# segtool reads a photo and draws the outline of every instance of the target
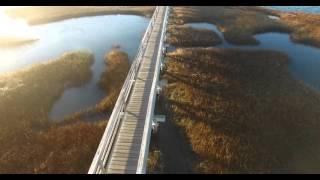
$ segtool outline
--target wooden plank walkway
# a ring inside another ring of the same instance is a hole
[[[156,62],[160,41],[163,22],[165,11],[165,7],[160,7],[156,20],[146,47],[147,47],[142,59],[138,74],[133,86],[132,92],[129,97],[127,105],[124,112],[124,117],[121,122],[120,127],[115,139],[107,164],[105,171],[107,173],[136,173],[138,164],[139,156],[141,149],[142,139],[144,131],[147,109],[149,99],[155,71]]]

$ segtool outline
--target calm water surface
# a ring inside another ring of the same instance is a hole
[[[121,49],[128,52],[131,61],[136,52],[143,34],[146,29],[149,19],[143,17],[130,15],[104,15],[106,16],[84,17],[78,18],[40,25],[32,26],[31,30],[40,39],[37,42],[16,48],[0,48],[0,54],[1,64],[0,69],[0,73],[9,72],[34,64],[47,61],[55,58],[68,51],[79,50],[90,50],[95,56],[95,62],[91,67],[93,74],[91,81],[82,87],[67,89],[59,100],[55,104],[50,114],[51,119],[59,119],[72,113],[96,104],[106,94],[96,86],[101,73],[106,68],[103,60],[105,53],[111,49],[113,45],[120,45]],[[320,90],[320,50],[309,46],[294,43],[290,41],[288,34],[274,33],[265,33],[254,36],[260,41],[260,45],[256,46],[252,45],[238,46],[230,44],[224,40],[218,47],[227,48],[256,49],[268,49],[280,51],[288,54],[292,61],[289,66],[291,71],[295,77],[302,80],[307,84]],[[286,11],[301,11],[313,13],[320,13],[320,6],[270,6],[268,7]],[[187,25],[197,28],[209,29],[215,31],[222,39],[223,35],[215,25],[207,23],[189,23]]]
[[[295,11],[300,11],[308,13],[320,13],[320,6],[265,6],[265,7],[279,10],[284,11],[290,11],[288,12]]]
[[[97,87],[97,83],[101,74],[105,68],[104,59],[104,55],[115,45],[120,45],[121,49],[127,52],[132,61],[138,48],[141,39],[150,19],[132,15],[104,15],[106,16],[84,17],[78,18],[40,25],[32,26],[31,28],[34,34],[38,35],[39,41],[34,43],[17,48],[0,49],[0,58],[1,60],[0,73],[13,71],[17,69],[38,63],[47,61],[51,59],[55,58],[68,51],[79,50],[88,50],[94,54],[95,58],[95,62],[92,66],[93,77],[90,82],[83,86],[78,88],[71,88],[66,90],[61,97],[55,104],[50,114],[51,119],[56,119],[61,118],[72,113],[96,104],[105,94],[102,90]]]
[[[292,42],[290,39],[288,34],[269,32],[271,33],[266,33],[255,35],[255,38],[260,41],[260,45],[244,45],[246,46],[233,45],[225,41],[222,34],[215,25],[207,23],[190,23],[186,25],[196,28],[203,28],[212,30],[218,34],[223,40],[222,44],[216,46],[214,47],[229,48],[238,48],[248,50],[266,49],[279,51],[285,53],[289,56],[291,60],[289,66],[290,70],[297,79],[302,80],[308,85],[320,91],[320,49],[318,48]]]

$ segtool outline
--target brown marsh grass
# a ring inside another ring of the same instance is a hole
[[[214,32],[210,30],[202,29],[195,29],[191,27],[183,26],[175,26],[171,25],[170,27],[169,25],[168,33],[170,34],[167,39],[167,43],[168,43],[175,46],[185,46],[183,47],[190,46],[213,46],[221,43],[222,41],[220,37]]]
[[[167,116],[183,130],[199,160],[196,164],[198,172],[207,173],[250,173],[291,172],[316,173],[320,171],[319,167],[320,159],[318,153],[320,149],[319,122],[320,94],[308,88],[301,82],[294,79],[288,70],[288,56],[274,51],[243,51],[234,49],[202,48],[179,48],[174,52],[167,54],[166,67],[162,77],[168,80],[168,85],[164,90],[163,95],[167,103]],[[311,36],[310,41],[317,41],[317,37],[312,34],[318,30],[311,28],[317,16],[310,15],[310,21],[305,21],[288,14],[256,7],[175,7],[170,26],[175,26],[193,22],[206,22],[216,24],[226,40],[235,44],[254,44],[258,43],[252,36],[257,33],[272,31],[289,32],[293,40],[302,42],[303,36]],[[281,21],[270,20],[267,15],[281,16]],[[301,33],[301,37],[295,36],[297,30]],[[178,38],[188,38],[186,35]],[[286,22],[289,17],[293,18]]]
[[[293,29],[292,33],[290,34],[290,38],[295,42],[306,44],[318,47],[320,47],[320,15],[318,14],[313,14],[301,12],[285,12],[273,10],[268,10],[266,11],[270,13],[280,17],[281,21],[285,24]]]
[[[63,124],[66,124],[84,120],[93,116],[97,115],[101,115],[102,119],[106,119],[111,115],[113,108],[115,104],[130,67],[128,54],[116,48],[109,52],[105,55],[105,59],[106,69],[101,75],[97,85],[106,92],[106,96],[99,102],[94,106],[81,111],[75,113],[69,116],[64,118]]]
[[[165,89],[163,94],[167,102],[167,111],[173,121],[184,130],[185,135],[189,140],[194,152],[199,156],[200,160],[197,164],[197,171],[204,173],[259,173],[282,172],[320,172],[319,166],[320,160],[319,152],[320,136],[318,129],[320,128],[320,96],[294,79],[288,71],[288,56],[272,51],[243,51],[234,49],[202,48],[183,48],[167,54],[166,67],[163,77],[168,80],[168,85]]]
[[[63,126],[59,124],[50,123],[48,119],[48,113],[56,99],[60,97],[65,88],[73,87],[81,85],[89,80],[91,76],[91,72],[90,67],[93,62],[93,55],[85,52],[73,52],[67,53],[56,59],[45,63],[36,65],[11,73],[1,75],[0,80],[2,89],[0,96],[0,141],[1,145],[0,152],[0,173],[86,173],[89,167],[105,127],[106,122],[93,123],[77,122]]]
[[[162,172],[163,172],[163,164],[162,155],[161,151],[160,151],[156,149],[152,150],[152,148],[149,153],[148,159],[147,172],[147,173],[152,174],[158,174]]]
[[[318,47],[320,47],[320,16],[319,14],[315,14],[302,12],[288,12],[271,9],[262,8],[260,7],[256,7],[257,11],[260,12],[271,15],[279,17],[281,22],[282,23],[291,28],[291,32],[290,37],[292,41],[296,42],[310,45]]]
[[[273,31],[280,32],[290,32],[293,30],[285,24],[278,21],[273,20],[269,18],[267,13],[261,11],[257,11],[255,7],[229,6],[197,6],[183,7],[178,7],[174,7],[171,16],[172,22],[177,25],[182,25],[186,23],[199,22],[206,22],[211,23],[216,25],[220,31],[224,34],[224,38],[229,42],[235,44],[256,44],[260,43],[252,36],[258,33]]]
[[[311,45],[318,47],[320,47],[320,15],[301,12],[287,12],[260,7],[236,6],[193,6],[191,7],[175,7],[171,17],[174,23],[178,25],[181,25],[185,23],[196,22],[206,22],[215,24],[224,35],[224,38],[229,42],[235,44],[256,44],[260,43],[252,36],[255,34],[267,32],[282,32],[289,33],[291,39],[295,42]],[[269,18],[268,15],[273,15],[279,17],[281,20],[274,20]]]
[[[61,57],[46,63],[39,64],[10,73],[4,74],[0,76],[0,81],[4,87],[1,93],[0,100],[0,112],[2,116],[0,118],[1,127],[14,126],[20,126],[24,125],[28,126],[44,122],[47,120],[48,114],[54,103],[63,93],[64,89],[81,85],[88,81],[91,77],[91,72],[90,67],[93,62],[93,55],[85,52],[72,52],[63,54]]]
[[[106,116],[99,121],[92,123],[86,123],[82,121],[85,120],[90,119],[90,116],[101,113],[106,114],[111,114],[112,111],[126,76],[130,67],[128,55],[124,52],[117,49],[114,49],[105,56],[106,69],[102,74],[98,83],[98,86],[105,90],[107,95],[95,106],[83,111],[76,113],[61,123],[56,125],[52,130],[53,133],[64,133],[74,134],[73,138],[64,136],[55,141],[57,142],[61,141],[66,143],[64,144],[59,143],[58,147],[54,148],[48,156],[52,160],[50,161],[47,159],[44,164],[37,169],[37,172],[62,173],[87,173],[105,128],[107,121]],[[68,150],[69,154],[73,158],[68,158],[62,155],[63,149]],[[52,135],[50,129],[48,137]],[[51,140],[54,141],[55,137]]]
[[[107,112],[111,113],[116,102],[119,94],[128,72],[130,68],[129,59],[127,53],[124,52],[120,50],[115,49],[111,51],[105,56],[105,61],[107,66],[106,71],[102,74],[98,85],[108,93],[108,96],[103,99],[96,107],[99,111]]]

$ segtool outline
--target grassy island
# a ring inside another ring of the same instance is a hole
[[[31,66],[11,73],[3,74],[0,77],[0,141],[1,145],[0,152],[0,173],[86,173],[105,127],[106,122],[92,123],[78,122],[64,126],[49,121],[48,114],[56,100],[62,95],[63,91],[67,88],[79,86],[87,82],[91,77],[91,71],[90,67],[94,60],[92,53],[82,52],[71,52],[64,54],[60,57],[51,61]]]
[[[180,49],[168,55],[167,64],[167,69],[164,74],[163,78],[168,79],[169,83],[163,95],[168,105],[168,117],[184,130],[185,135],[190,141],[193,151],[199,156],[200,160],[196,166],[199,172],[212,173],[251,172],[259,173],[264,172],[319,172],[319,166],[320,158],[318,154],[320,139],[318,130],[320,126],[319,120],[320,95],[307,88],[301,83],[296,81],[288,71],[287,65],[288,61],[287,57],[280,53],[269,51],[244,51],[229,49],[220,49],[212,48],[206,49],[196,48]]]
[[[65,121],[61,123],[66,123],[85,120],[89,118],[97,115],[101,115],[104,119],[108,118],[111,114],[123,84],[125,80],[130,67],[128,54],[118,49],[114,49],[109,52],[105,55],[105,59],[106,69],[101,75],[100,79],[97,85],[105,91],[106,95],[103,99],[94,106],[89,108],[82,111],[77,112],[65,118]]]
[[[170,25],[168,30],[169,36],[168,35],[167,43],[168,43],[174,46],[213,46],[221,43],[222,41],[220,37],[214,32],[210,30],[202,29],[195,29],[191,27]]]
[[[98,111],[108,112],[111,113],[115,104],[121,89],[126,78],[128,72],[130,68],[129,59],[127,53],[124,52],[119,50],[113,50],[106,55],[105,60],[107,66],[106,70],[101,76],[101,78],[99,82],[99,86],[103,89],[105,90],[108,95],[108,96],[101,101],[97,106]]]
[[[179,48],[173,52],[167,54],[165,69],[161,77],[169,81],[161,95],[161,99],[165,102],[163,107],[166,111],[167,120],[178,126],[185,138],[189,141],[192,151],[199,158],[194,164],[195,171],[200,173],[268,173],[285,172],[294,173],[298,172],[309,173],[315,173],[320,172],[319,164],[320,160],[318,153],[320,149],[320,134],[318,130],[320,126],[320,94],[294,78],[288,68],[289,59],[287,55],[279,52],[267,50],[247,50],[216,48],[204,48],[195,46],[205,46],[206,42],[187,48]],[[180,26],[185,23],[198,22],[207,22],[216,24],[223,33],[227,41],[238,44],[257,43],[252,35],[259,32],[280,31],[294,33],[294,27],[286,23],[268,19],[267,15],[272,12],[253,7],[175,7],[173,11],[175,15],[171,17],[171,26]],[[186,38],[188,37],[172,34],[173,38]],[[179,44],[181,47],[188,46],[188,42]],[[246,31],[237,31],[239,27]]]
[[[256,44],[260,43],[253,37],[256,34],[267,32],[282,32],[289,33],[291,39],[295,42],[311,45],[318,47],[320,47],[320,15],[301,12],[287,12],[260,7],[234,6],[193,6],[189,7],[174,7],[174,10],[171,16],[175,25],[182,25],[186,23],[199,22],[207,22],[216,25],[223,34],[225,39],[229,42],[236,45],[249,44]],[[279,20],[273,19],[269,17],[271,15],[279,17]]]

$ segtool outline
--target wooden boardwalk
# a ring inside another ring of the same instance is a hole
[[[156,63],[162,31],[163,21],[165,13],[165,7],[160,7],[153,26],[149,40],[148,38],[146,49],[142,57],[140,66],[130,94],[129,95],[127,104],[124,111],[123,118],[119,125],[119,129],[115,136],[115,140],[112,146],[112,148],[108,157],[107,163],[104,171],[107,173],[136,173],[140,154],[143,136],[146,122],[147,108],[150,96],[155,70]]]

